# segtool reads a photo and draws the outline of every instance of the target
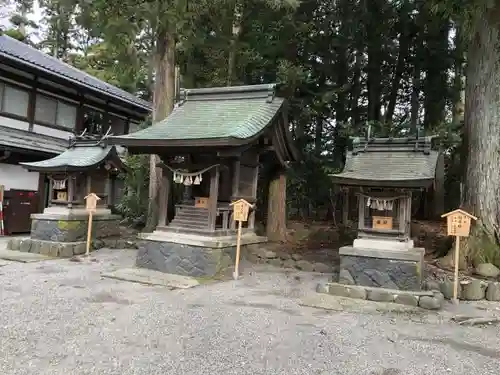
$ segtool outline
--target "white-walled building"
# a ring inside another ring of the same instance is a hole
[[[6,231],[12,233],[29,231],[29,214],[42,211],[45,207],[48,181],[46,177],[35,172],[29,172],[17,163],[48,159],[64,151],[68,145],[69,137],[86,130],[87,134],[106,133],[109,128],[114,135],[126,134],[149,115],[152,107],[149,103],[125,91],[104,82],[36,49],[5,35],[0,35],[0,183],[5,189],[5,205],[4,212]]]

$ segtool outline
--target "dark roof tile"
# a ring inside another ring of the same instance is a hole
[[[151,110],[151,104],[125,91],[96,78],[76,68],[42,52],[26,44],[5,35],[0,35],[0,56],[24,64],[31,65],[38,69],[45,70],[49,73],[74,83],[85,86],[91,89],[111,97],[114,97],[146,110]]]

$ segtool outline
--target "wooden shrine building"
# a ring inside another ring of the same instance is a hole
[[[358,235],[352,246],[347,246],[340,249],[341,267],[341,281],[370,286],[381,286],[394,289],[420,289],[421,275],[417,269],[422,266],[424,249],[415,248],[411,239],[412,195],[424,191],[432,192],[436,198],[442,190],[444,172],[443,157],[439,152],[432,149],[432,137],[413,137],[411,138],[373,138],[364,140],[353,138],[353,150],[348,152],[344,169],[341,173],[332,175],[332,182],[346,189],[354,190],[358,197]]]
[[[84,253],[87,233],[88,213],[85,208],[85,197],[94,192],[99,198],[97,208],[93,214],[93,242],[119,236],[119,227],[120,217],[113,214],[111,209],[117,202],[117,190],[115,184],[118,173],[124,171],[125,167],[117,152],[116,147],[107,143],[107,136],[93,135],[88,136],[82,135],[74,137],[69,140],[69,147],[62,153],[50,159],[34,162],[21,163],[26,169],[44,174],[49,180],[48,203],[42,214],[31,214],[31,225],[30,238],[23,240],[24,245],[19,245],[19,241],[11,241],[8,246],[13,250],[19,250],[53,256],[69,257]]]
[[[110,138],[112,143],[124,146],[133,154],[157,154],[161,160],[159,164],[163,171],[160,196],[159,221],[155,232],[144,237],[145,242],[139,253],[138,264],[165,272],[207,275],[215,272],[208,264],[194,264],[189,260],[190,254],[202,250],[181,248],[176,245],[195,245],[210,249],[224,247],[229,248],[234,247],[236,230],[232,216],[231,202],[243,198],[253,204],[257,198],[257,185],[260,165],[264,163],[274,165],[278,168],[285,168],[297,158],[289,129],[286,100],[275,95],[275,85],[257,85],[253,86],[229,87],[184,90],[180,102],[166,119],[146,129],[130,134]],[[167,222],[168,190],[174,184],[184,185],[184,199],[175,206],[175,216],[171,222]],[[255,212],[253,212],[244,228],[243,244],[266,240],[254,234]],[[156,255],[161,248],[162,255],[173,253],[189,265],[180,270],[163,260],[159,262]]]

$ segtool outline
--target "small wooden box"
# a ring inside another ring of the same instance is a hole
[[[198,208],[208,208],[209,197],[195,197],[195,207]]]
[[[454,213],[447,217],[447,229],[448,235],[464,237],[468,237],[469,235],[471,223],[471,218],[461,213]]]
[[[393,229],[393,219],[392,217],[378,216],[372,216],[372,228],[375,229],[379,229],[388,230]]]
[[[65,191],[57,191],[57,195],[56,193],[57,199],[59,201],[67,201],[67,192]]]

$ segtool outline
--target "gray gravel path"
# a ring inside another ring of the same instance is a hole
[[[132,266],[135,256],[135,251],[100,250],[96,256],[98,262],[76,263],[64,259],[30,264],[11,263],[0,268],[0,375],[66,375],[70,374],[163,375],[287,374],[354,374],[397,375],[452,374],[483,375],[500,373],[500,327],[463,327],[450,322],[446,314],[438,315],[419,312],[401,314],[351,305],[342,311],[328,311],[299,306],[298,299],[310,293],[324,276],[264,269],[251,272],[247,269],[243,280],[206,285],[192,289],[168,291],[163,288],[101,278],[101,272]]]

